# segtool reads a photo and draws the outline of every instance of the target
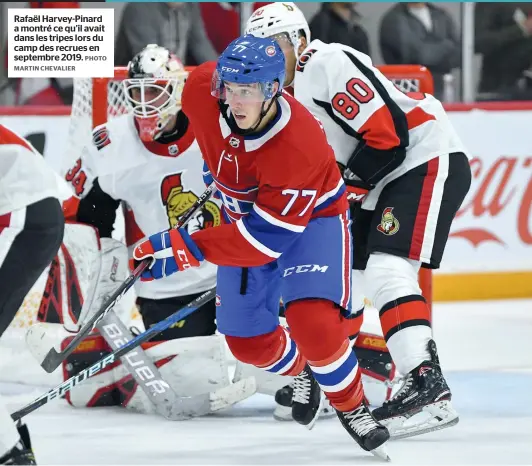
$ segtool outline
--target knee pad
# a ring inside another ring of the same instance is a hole
[[[319,299],[307,299],[290,302],[287,307],[286,316],[291,335],[305,358],[309,360],[321,360],[337,351],[348,336],[348,329],[345,318],[341,315],[341,309],[331,301]]]
[[[283,330],[279,325],[274,331],[267,334],[250,337],[238,337],[225,335],[225,338],[229,348],[234,357],[241,362],[258,366],[267,366],[270,362],[279,358],[285,346],[284,342],[286,338]]]
[[[388,303],[402,297],[414,295],[421,295],[421,290],[418,281],[418,274],[420,263],[412,260],[383,253],[373,253],[370,257],[364,274],[365,282],[365,289],[368,299],[370,299],[374,307],[380,310]]]

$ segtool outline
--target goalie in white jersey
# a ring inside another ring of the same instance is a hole
[[[20,307],[25,297],[57,252],[63,238],[64,220],[60,201],[68,197],[69,191],[65,183],[45,162],[43,158],[30,143],[4,126],[0,124],[0,284],[0,336],[4,333]],[[27,425],[19,425],[17,429],[5,407],[0,401],[0,464],[36,464],[31,447]]]
[[[353,268],[364,271],[364,275],[353,273],[353,307],[359,328],[366,295],[378,310],[386,344],[399,372],[405,376],[404,384],[395,396],[372,414],[390,429],[392,436],[409,436],[457,424],[458,416],[451,404],[451,393],[441,371],[431,330],[431,315],[416,278],[420,267],[439,268],[452,221],[470,187],[471,173],[465,149],[455,132],[440,102],[432,96],[419,93],[403,93],[376,68],[368,56],[344,45],[310,41],[310,31],[304,16],[295,4],[287,2],[268,4],[256,10],[247,22],[246,33],[257,36],[275,38],[283,49],[287,65],[285,87],[293,86],[294,94],[322,123],[347,185],[352,206],[354,251]],[[404,421],[423,410],[430,414],[431,421],[413,419],[409,428],[405,430]]]
[[[92,143],[83,149],[81,156],[66,174],[79,200],[73,217],[78,222],[91,225],[97,229],[101,243],[102,266],[96,301],[91,307],[93,312],[102,305],[104,297],[114,291],[127,276],[128,253],[124,244],[111,238],[119,204],[124,206],[126,241],[130,251],[141,240],[156,232],[173,226],[205,190],[202,156],[187,118],[181,110],[181,94],[187,74],[181,62],[165,48],[150,44],[134,57],[128,67],[128,76],[123,87],[132,111],[94,129]],[[215,324],[215,303],[213,299],[184,320],[156,336],[153,340],[166,343],[146,350],[161,366],[161,374],[183,396],[210,390],[215,383],[226,384],[228,376]],[[164,319],[216,284],[216,266],[206,261],[201,266],[160,280],[147,282],[139,281],[135,284],[138,308],[146,328]],[[147,404],[133,398],[124,378],[119,376],[110,379],[105,373],[90,380],[72,392],[68,401],[75,405],[97,406],[116,403],[142,410]],[[200,229],[215,227],[221,224],[220,202],[213,198],[185,226],[190,233]],[[196,369],[185,375],[171,368],[182,363],[185,358],[170,359],[184,350],[180,344],[187,345],[187,355],[191,355],[192,344],[199,358],[194,364]],[[80,354],[69,361],[74,373],[89,363],[81,348]],[[99,346],[95,345],[93,360],[100,359]],[[110,389],[101,391],[102,383]],[[81,322],[88,316],[80,315]],[[108,396],[112,390],[117,396]]]

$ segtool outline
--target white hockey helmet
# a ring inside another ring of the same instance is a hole
[[[290,40],[293,45],[297,57],[299,45],[300,45],[299,31],[303,30],[309,44],[311,39],[309,25],[302,11],[292,2],[274,2],[262,7],[258,8],[247,21],[246,26],[245,34],[250,34],[259,37],[270,37],[279,34],[284,33],[288,34]]]
[[[153,141],[159,137],[172,116],[176,115],[181,108],[181,96],[185,81],[188,75],[181,61],[166,48],[153,44],[149,44],[128,63],[128,78],[123,81],[123,86],[127,101],[139,128],[139,135],[143,141]]]

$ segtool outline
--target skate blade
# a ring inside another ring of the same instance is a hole
[[[291,407],[287,406],[276,405],[273,415],[273,416],[276,421],[284,422],[289,421],[293,421],[292,412],[292,411]]]
[[[289,421],[293,421],[292,412],[291,407],[276,405],[273,416],[276,421],[284,422]],[[325,399],[319,415],[320,419],[325,419],[335,417],[336,413],[334,409],[330,404],[327,399]]]
[[[312,430],[316,422],[320,416],[325,400],[325,396],[322,391],[320,398],[320,402],[316,415],[312,421],[307,425],[305,426],[308,430]]]
[[[387,452],[386,446],[382,445],[370,451],[374,456],[387,462],[391,462],[391,459]]]
[[[391,440],[398,440],[428,433],[444,429],[456,425],[459,421],[458,413],[454,409],[450,401],[446,400],[425,406],[418,412],[411,416],[399,416],[385,420],[381,420],[380,423],[388,428],[391,436]],[[425,419],[419,422],[409,423],[417,418],[424,418]]]

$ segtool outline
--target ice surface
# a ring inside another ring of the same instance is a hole
[[[358,448],[335,418],[319,421],[311,432],[294,423],[274,421],[272,417],[273,401],[271,397],[257,395],[224,414],[182,422],[170,422],[158,417],[131,413],[120,408],[74,409],[61,400],[49,404],[27,417],[38,464],[230,464],[351,464],[385,464]],[[460,423],[452,428],[414,438],[388,443],[392,464],[532,464],[532,300],[436,304],[434,313],[435,333],[443,366],[453,393],[454,405],[460,414]],[[32,387],[4,383],[0,388],[12,411],[42,393]]]

